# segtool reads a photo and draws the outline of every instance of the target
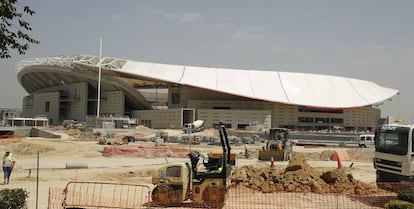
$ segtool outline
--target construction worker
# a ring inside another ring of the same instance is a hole
[[[13,155],[8,148],[7,150],[6,148],[5,154],[4,154],[2,163],[3,163],[4,180],[4,184],[8,184],[9,182],[10,176],[15,165],[16,160],[15,159]]]
[[[286,139],[285,138],[283,147],[284,149],[284,161],[290,160],[292,148],[291,145],[292,147],[290,140]]]
[[[247,141],[245,144],[245,157],[246,159],[250,157],[249,156],[247,148]]]

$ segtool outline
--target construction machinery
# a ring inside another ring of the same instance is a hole
[[[191,133],[200,132],[204,130],[204,121],[202,120],[197,120],[191,123],[188,123],[184,124],[184,125],[183,129],[184,133]]]
[[[268,161],[274,159],[272,160],[279,161],[285,161],[290,159],[292,148],[291,144],[288,138],[289,134],[289,133],[288,129],[284,128],[270,128],[267,135],[268,135],[267,139],[266,144],[259,152],[258,160]]]
[[[375,132],[375,149],[374,166],[376,170],[376,178],[377,182],[392,182],[409,181],[414,182],[414,144],[413,140],[414,128],[414,124],[387,124],[378,127]]]
[[[156,185],[151,194],[152,202],[159,206],[178,206],[190,202],[198,207],[219,208],[223,207],[227,193],[228,179],[231,169],[231,151],[225,127],[221,122],[219,132],[222,149],[221,157],[218,158],[213,156],[207,160],[203,159],[203,168],[199,170],[198,165],[200,159],[204,157],[198,152],[194,151],[188,154],[191,164],[187,163],[174,163],[165,165],[153,171],[152,179],[152,183]]]

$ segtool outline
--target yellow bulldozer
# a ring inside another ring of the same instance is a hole
[[[228,179],[231,169],[231,165],[234,161],[231,157],[231,151],[225,127],[221,122],[219,132],[222,149],[221,157],[213,156],[206,161],[200,153],[195,151],[188,154],[191,164],[187,163],[177,163],[165,165],[153,171],[152,179],[152,183],[156,185],[151,194],[152,203],[158,206],[180,206],[184,204],[189,204],[196,207],[223,208],[227,192],[227,187],[229,184]],[[198,170],[198,161],[203,158],[203,163],[204,168]]]
[[[285,128],[270,128],[268,132],[267,137],[268,138],[265,146],[259,152],[258,160],[268,161],[273,159],[275,161],[285,161],[290,159],[292,151],[292,147],[291,143],[288,138],[289,136],[289,130]]]

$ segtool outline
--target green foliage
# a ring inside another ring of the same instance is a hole
[[[391,200],[391,201],[385,204],[385,209],[414,209],[414,205],[413,203],[401,200]]]
[[[30,44],[36,44],[40,43],[39,41],[30,37],[27,32],[32,30],[29,23],[22,18],[25,14],[31,16],[36,13],[27,6],[23,6],[18,3],[17,0],[0,0],[0,59],[10,58],[10,50],[13,49],[17,50],[20,54],[24,54],[29,48]]]
[[[0,190],[0,209],[27,209],[27,207],[26,200],[28,196],[28,192],[22,189],[2,189],[4,190]]]
[[[397,194],[398,199],[401,200],[407,201],[413,203],[414,203],[414,191],[399,191]]]

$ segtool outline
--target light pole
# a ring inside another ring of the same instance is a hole
[[[100,38],[100,49],[99,54],[98,71],[98,82],[97,99],[97,111],[96,115],[97,119],[99,118],[100,114],[100,105],[101,89],[101,69],[102,53],[102,38]]]

